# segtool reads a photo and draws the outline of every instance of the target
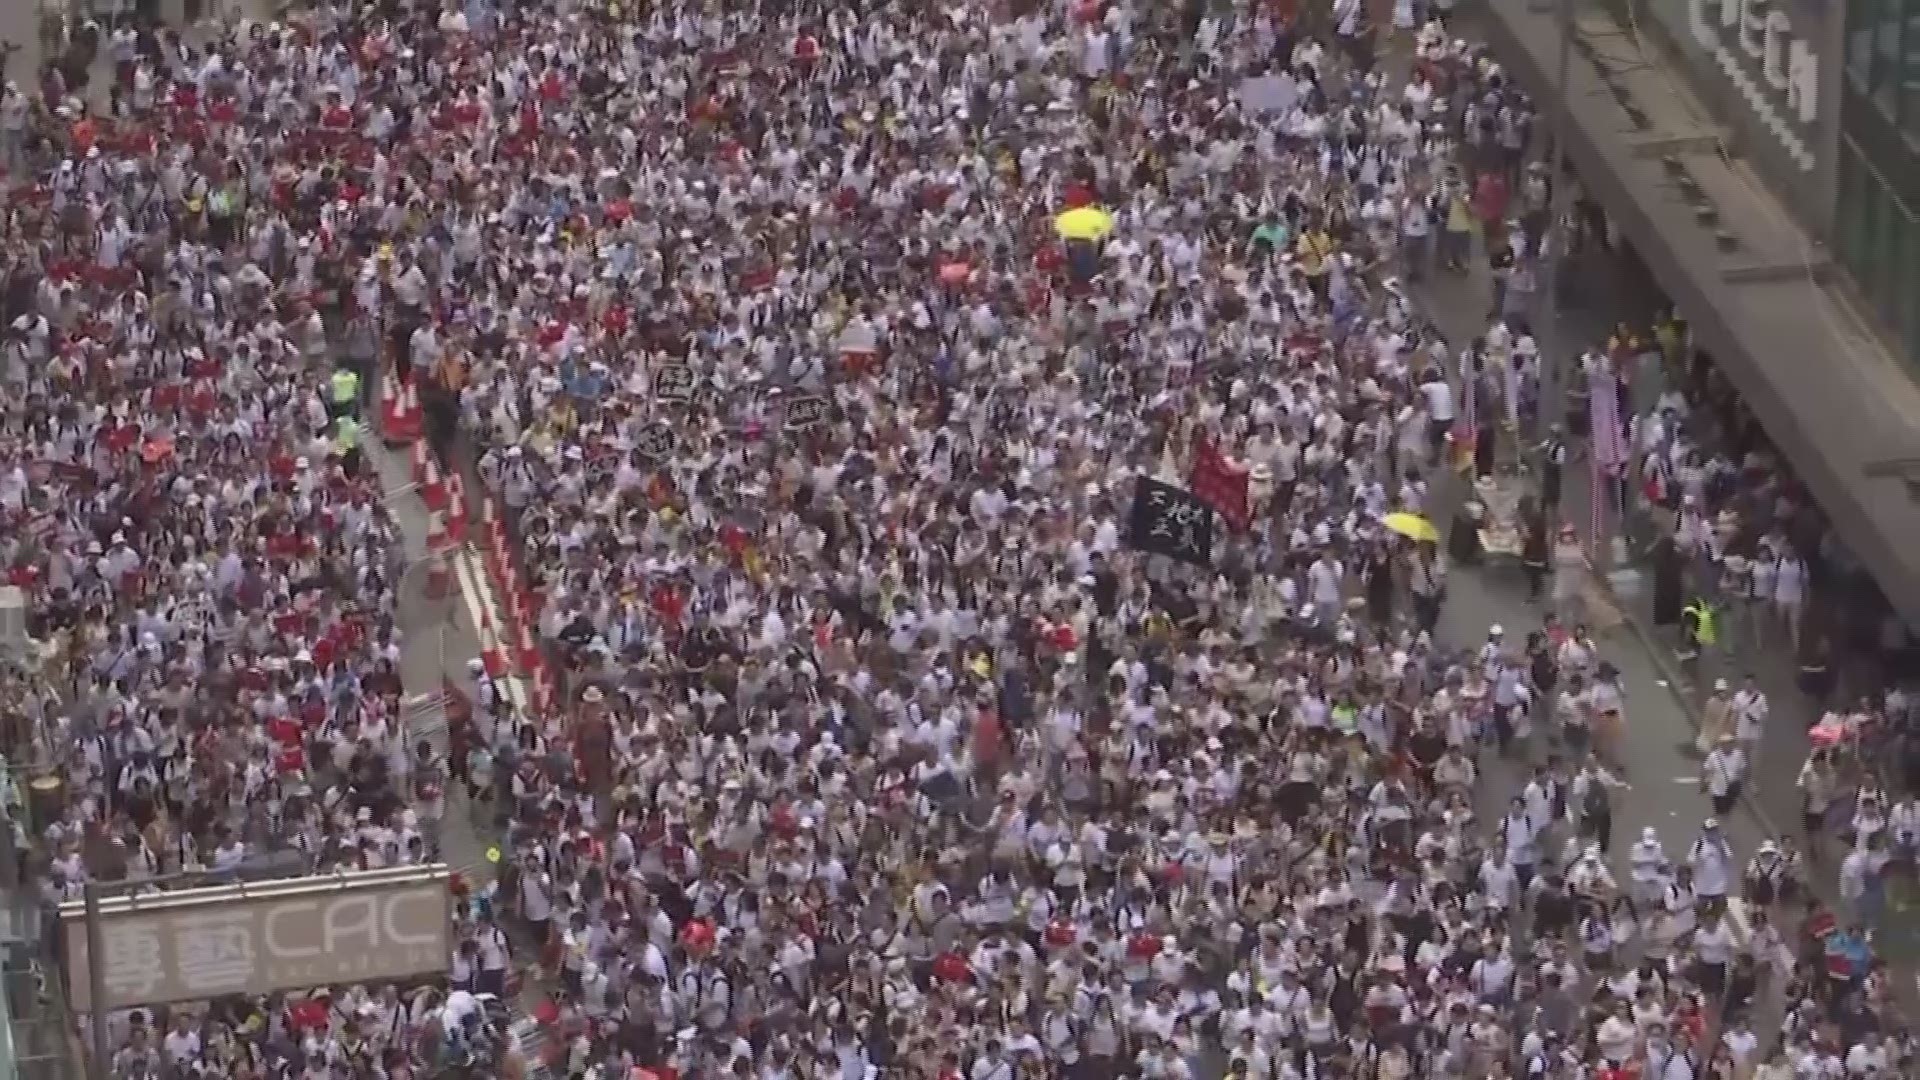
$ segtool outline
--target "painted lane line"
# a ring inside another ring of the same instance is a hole
[[[483,625],[492,626],[496,635],[496,646],[505,649],[506,645],[498,636],[501,623],[492,616],[498,612],[494,597],[484,580],[484,572],[476,574],[469,551],[462,549],[456,553],[454,560],[455,571],[460,581],[461,593],[477,636]],[[508,701],[521,711],[526,708],[528,697],[519,677],[510,672],[497,681]]]
[[[494,599],[484,580],[484,573],[476,569],[463,552],[455,559],[456,572],[460,578],[462,591],[476,634],[483,622],[494,629],[496,647],[504,651],[509,647],[499,633],[502,626]],[[497,681],[508,702],[522,711],[527,707],[528,696],[521,679],[510,670]]]

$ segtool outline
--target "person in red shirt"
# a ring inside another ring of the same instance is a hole
[[[327,105],[323,108],[320,119],[321,128],[333,134],[344,134],[353,128],[353,113],[344,103],[341,93],[336,90],[329,92]]]
[[[804,73],[810,71],[819,58],[821,50],[818,39],[809,31],[802,31],[797,37],[793,46],[793,55],[796,66]]]

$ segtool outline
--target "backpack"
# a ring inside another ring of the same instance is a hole
[[[1746,882],[1747,901],[1758,906],[1769,906],[1776,902],[1779,898],[1783,866],[1778,860],[1764,865],[1758,865],[1749,870]]]
[[[1589,819],[1606,816],[1610,813],[1609,799],[1605,784],[1598,780],[1590,780],[1585,790],[1582,809],[1583,817]]]

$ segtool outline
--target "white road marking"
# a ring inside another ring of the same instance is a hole
[[[499,648],[506,650],[511,647],[500,636],[504,629],[501,620],[491,617],[500,611],[483,568],[475,568],[471,551],[461,548],[454,559],[456,573],[461,583],[461,592],[473,627],[477,635],[483,623],[493,626]],[[518,708],[524,710],[529,700],[521,678],[510,672],[497,681],[508,700]]]
[[[1744,900],[1736,896],[1729,896],[1726,900],[1726,912],[1735,932],[1736,944],[1742,945],[1751,938],[1752,933],[1751,924],[1746,911],[1747,905]]]

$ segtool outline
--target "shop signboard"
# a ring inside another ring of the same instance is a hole
[[[1808,0],[1688,0],[1690,29],[1695,42],[1711,57],[1739,93],[1743,101],[1802,171],[1811,172],[1817,163],[1810,141],[1810,130],[1819,117],[1820,58],[1814,43],[1819,29],[1820,3]]]
[[[258,883],[246,883],[104,898],[100,902],[101,981],[109,1009],[346,984],[407,979],[442,974],[448,967],[453,942],[448,871],[439,864]],[[70,1004],[77,1013],[92,1008],[85,904],[73,901],[60,906]]]

